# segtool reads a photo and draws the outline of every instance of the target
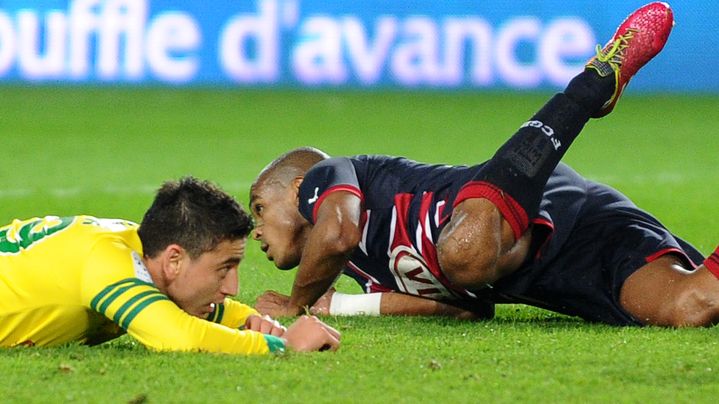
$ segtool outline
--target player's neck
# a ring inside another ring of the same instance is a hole
[[[162,264],[159,258],[160,257],[152,258],[145,257],[143,257],[143,262],[149,273],[153,283],[163,294],[167,294],[166,288],[167,284],[163,275],[162,268]]]

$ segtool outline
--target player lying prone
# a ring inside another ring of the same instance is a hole
[[[707,326],[719,322],[719,247],[707,258],[617,191],[584,178],[559,161],[590,118],[600,118],[610,113],[633,75],[663,49],[675,20],[668,4],[656,2],[637,9],[621,24],[613,37],[559,95],[555,95],[502,146],[489,161],[471,167],[421,164],[407,159],[385,156],[330,157],[317,149],[300,148],[281,155],[261,171],[251,188],[250,208],[257,224],[253,234],[268,258],[280,269],[298,268],[290,296],[270,290],[258,298],[257,309],[273,315],[295,315],[312,306],[317,313],[360,314],[451,315],[466,318],[491,318],[495,303],[525,303],[598,322],[621,325]],[[342,272],[358,281],[367,295],[352,296],[336,294],[329,288]]]
[[[177,182],[168,182],[163,185],[139,226],[126,220],[100,219],[91,216],[51,217],[18,220],[0,229],[0,347],[27,345],[51,346],[76,341],[93,345],[118,337],[126,332],[151,349],[177,351],[197,351],[255,354],[286,350],[307,351],[339,348],[340,333],[312,316],[303,316],[287,329],[267,316],[261,316],[255,309],[231,299],[238,291],[238,267],[244,255],[246,240],[252,228],[250,217],[233,198],[212,184],[191,178],[184,178]]]

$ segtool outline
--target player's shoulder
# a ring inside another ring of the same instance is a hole
[[[139,243],[139,237],[137,233],[139,225],[131,221],[122,219],[106,218],[99,218],[94,216],[82,215],[75,218],[72,230],[69,235],[76,239],[76,242],[88,245],[88,247],[104,242],[114,243],[120,245],[126,245],[131,248],[141,250],[141,246]]]
[[[34,217],[27,219],[15,219],[10,223],[0,227],[0,238],[3,242],[3,244],[16,243],[24,249],[29,246],[22,243],[34,243],[62,231],[72,227],[76,222],[76,217],[72,216],[67,217],[51,216],[44,217]]]
[[[142,253],[142,245],[138,233],[139,225],[131,221],[121,219],[99,218],[92,216],[81,216],[77,218],[89,249],[88,259],[92,261],[92,265],[102,265],[102,262],[107,262],[106,267],[117,269],[126,274],[137,272],[132,269],[141,261]]]
[[[18,253],[28,250],[34,250],[36,246],[44,246],[44,248],[56,248],[62,251],[84,251],[92,245],[97,238],[101,238],[105,234],[116,234],[122,237],[132,238],[132,232],[136,233],[137,225],[131,222],[112,219],[100,219],[90,216],[81,215],[75,216],[47,216],[26,219],[15,219],[10,224],[0,227],[0,249],[6,253]]]
[[[359,170],[365,168],[395,166],[411,166],[420,165],[422,164],[405,157],[398,156],[371,154],[362,154],[358,155],[333,157],[320,161],[310,168],[310,172],[329,168],[334,169],[352,169]]]
[[[363,155],[357,155],[348,158],[356,166],[365,166],[370,169],[374,168],[377,169],[413,169],[419,167],[431,166],[429,165],[407,157],[401,156],[370,154]]]
[[[140,285],[151,284],[152,280],[143,260],[143,254],[142,245],[137,232],[139,226],[133,222],[120,219],[108,219],[85,216],[82,223],[92,234],[92,238],[89,242],[89,249],[83,265],[84,281],[83,289],[86,299],[91,299],[98,293],[111,287],[116,287],[127,282]]]
[[[354,162],[348,157],[331,157],[317,163],[308,170],[304,177],[302,188],[319,186],[321,189],[323,185],[331,186],[338,181],[349,180],[354,183],[355,181],[350,179],[356,178],[356,171]]]
[[[349,157],[347,158],[354,162],[366,164],[398,164],[413,163],[413,160],[401,156],[397,156],[376,154],[362,154]]]
[[[78,221],[84,232],[88,234],[94,240],[94,244],[111,244],[122,250],[128,249],[142,252],[142,249],[138,233],[139,225],[131,221],[121,219],[99,218],[92,216],[80,216]]]
[[[136,223],[125,219],[109,218],[100,218],[88,215],[81,215],[76,217],[78,221],[81,225],[96,229],[102,232],[121,232],[131,230],[135,230],[140,226]]]
[[[331,169],[340,169],[352,165],[352,157],[331,157],[320,161],[313,165],[308,172],[309,173],[322,170]]]

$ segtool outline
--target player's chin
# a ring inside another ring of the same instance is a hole
[[[289,270],[294,268],[299,264],[299,260],[278,259],[276,256],[275,258],[271,259],[274,263],[277,268],[281,270]]]
[[[196,307],[189,310],[188,309],[188,313],[196,317],[200,318],[205,319],[214,311],[214,307],[215,307],[214,303],[209,303],[211,304],[204,305],[200,307]]]

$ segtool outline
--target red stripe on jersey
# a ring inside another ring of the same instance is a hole
[[[676,254],[680,256],[688,264],[694,269],[697,267],[697,264],[692,261],[686,253],[682,250],[675,247],[671,247],[660,250],[649,256],[645,257],[645,262],[650,263],[668,254]]]
[[[540,218],[536,218],[531,221],[534,225],[535,224],[546,226],[552,231],[554,231],[554,223],[549,220],[542,217],[538,217]]]
[[[342,185],[337,185],[329,188],[325,191],[319,197],[313,208],[312,216],[314,222],[316,222],[318,210],[323,201],[332,193],[340,191],[348,192],[360,198],[361,201],[364,200],[363,194],[359,188],[349,185],[344,184]]]
[[[706,258],[703,264],[715,277],[719,278],[719,246],[710,256]]]
[[[529,225],[529,220],[526,212],[511,196],[507,194],[501,189],[490,183],[482,181],[470,181],[461,188],[455,199],[453,207],[455,207],[466,199],[481,198],[487,199],[495,205],[513,230],[515,239],[519,239]]]
[[[407,193],[396,194],[394,201],[396,217],[393,226],[390,230],[390,243],[388,253],[390,257],[390,269],[401,291],[409,294],[423,296],[430,294],[436,294],[435,299],[441,295],[445,298],[455,298],[459,296],[467,296],[467,291],[452,284],[444,274],[439,265],[435,245],[432,239],[431,230],[428,226],[432,219],[430,214],[434,193],[425,191],[422,195],[418,217],[414,218],[409,217],[410,205],[415,195]],[[397,266],[405,258],[413,259],[422,264],[420,271],[402,270]],[[417,220],[415,234],[408,234],[408,220]],[[428,273],[422,270],[426,268]]]
[[[348,261],[347,268],[361,277],[367,280],[364,286],[365,288],[365,293],[392,292],[393,290],[382,285],[381,285],[379,281],[361,269],[355,264],[351,261]]]
[[[445,277],[440,268],[436,252],[436,248],[434,242],[431,238],[431,229],[429,223],[432,218],[430,216],[430,210],[433,200],[433,192],[427,192],[422,195],[422,201],[420,206],[419,221],[418,226],[420,226],[423,230],[422,234],[423,236],[421,240],[422,245],[422,249],[421,253],[425,260],[432,274],[446,286],[450,282]]]
[[[541,217],[531,220],[532,224],[536,226],[543,226],[547,228],[546,236],[544,238],[541,242],[538,247],[535,255],[535,259],[539,259],[541,256],[543,250],[548,244],[550,240],[554,234],[554,224],[549,220]],[[537,239],[532,241],[538,241]]]

